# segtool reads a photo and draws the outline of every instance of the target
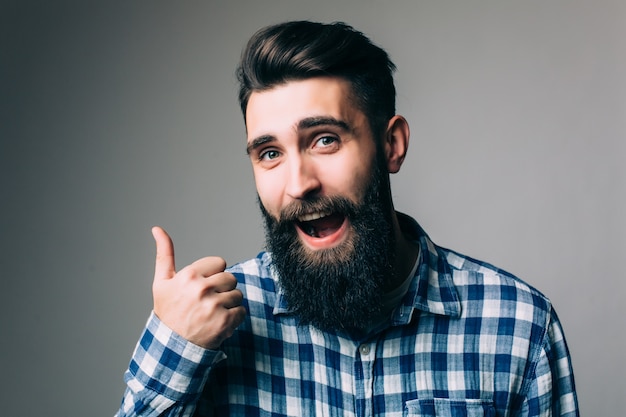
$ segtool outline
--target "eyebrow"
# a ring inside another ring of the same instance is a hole
[[[276,141],[275,137],[271,135],[263,135],[254,139],[249,142],[246,148],[246,152],[249,156],[254,150],[267,143],[271,142]]]
[[[298,129],[301,130],[315,127],[320,126],[333,126],[338,127],[342,130],[347,131],[352,131],[351,126],[347,122],[331,117],[319,116],[321,117],[311,117],[303,119],[298,123]]]
[[[337,127],[346,132],[348,132],[352,130],[351,126],[346,122],[332,117],[322,116],[317,117],[310,117],[300,120],[297,125],[297,130],[304,130],[320,126],[332,126]],[[262,135],[250,141],[246,148],[246,153],[249,155],[256,149],[264,144],[276,141],[276,137],[269,135]]]

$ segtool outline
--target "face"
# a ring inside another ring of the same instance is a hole
[[[252,161],[261,209],[265,220],[268,247],[288,304],[304,324],[311,324],[326,330],[364,329],[380,310],[380,300],[385,278],[393,276],[393,239],[388,179],[383,152],[378,152],[365,116],[349,101],[349,85],[341,80],[325,78],[294,82],[252,95],[247,109],[248,151]]]
[[[376,149],[366,116],[355,106],[350,98],[350,85],[347,81],[336,78],[313,78],[300,81],[295,81],[264,91],[252,93],[247,108],[246,117],[248,148],[260,201],[267,212],[278,219],[283,209],[293,212],[298,203],[314,197],[342,196],[355,203],[361,201],[366,183],[369,179]],[[298,213],[297,231],[301,243],[312,252],[332,248],[346,242],[352,232],[348,219],[324,215],[331,214],[317,211],[313,209]]]

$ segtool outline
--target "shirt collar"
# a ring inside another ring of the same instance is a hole
[[[456,317],[460,317],[461,307],[457,291],[452,280],[452,270],[440,248],[436,246],[417,222],[410,217],[401,213],[397,213],[402,231],[419,244],[420,252],[420,263],[413,281],[401,303],[392,315],[392,325],[401,325],[409,323],[416,309],[428,313]]]
[[[418,223],[412,218],[402,213],[396,212],[403,232],[420,244],[420,262],[416,274],[400,305],[393,311],[391,325],[401,325],[409,323],[416,309],[424,312],[455,317],[461,316],[461,305],[452,278],[451,268],[441,251],[431,240]],[[282,290],[278,284],[277,296],[273,314],[286,314],[290,312]],[[271,266],[273,279],[278,283],[276,270]]]

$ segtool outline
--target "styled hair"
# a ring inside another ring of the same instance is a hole
[[[376,136],[385,131],[388,120],[395,115],[395,88],[393,80],[394,65],[385,51],[371,42],[365,35],[345,23],[339,22],[328,24],[306,21],[291,21],[263,28],[254,34],[244,49],[237,72],[237,77],[240,84],[239,99],[242,112],[245,120],[248,101],[253,92],[267,90],[289,81],[300,80],[321,76],[336,76],[346,79],[351,84],[353,100],[369,119],[370,127]]]

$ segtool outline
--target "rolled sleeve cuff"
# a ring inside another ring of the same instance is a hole
[[[207,350],[188,341],[177,334],[159,320],[153,311],[149,318],[145,329],[136,347],[128,369],[127,381],[132,378],[143,387],[156,392],[174,401],[193,401],[202,391],[212,366],[227,357],[222,351]]]

